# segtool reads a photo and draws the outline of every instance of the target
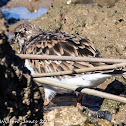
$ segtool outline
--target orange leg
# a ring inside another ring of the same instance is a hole
[[[82,103],[82,96],[83,96],[81,92],[76,92],[77,98],[77,102],[76,107],[81,110],[83,110],[83,107],[81,103]]]

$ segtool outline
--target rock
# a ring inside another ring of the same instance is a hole
[[[99,119],[103,119],[108,121],[111,122],[112,116],[110,112],[108,111],[98,111],[96,114],[96,115]]]
[[[55,126],[68,125],[78,125],[83,126],[85,122],[87,119],[87,117],[86,116],[82,116],[78,110],[78,109],[72,106],[68,106],[66,107],[58,107],[52,108],[52,110],[44,115],[44,120],[48,122],[43,124],[45,125],[43,126],[47,126],[47,125],[51,126]]]
[[[103,1],[97,0],[71,0],[73,4],[90,4],[95,3],[100,6],[102,7],[105,6],[109,7],[113,7],[118,0],[101,0]]]
[[[0,33],[0,124],[3,125],[6,123],[10,126],[16,125],[17,122],[20,125],[22,125],[25,120],[30,121],[34,120],[38,122],[41,119],[43,119],[43,102],[41,94],[39,89],[37,85],[33,80],[28,69],[23,65],[23,60],[14,54],[16,53],[14,52],[9,44],[7,36],[8,32],[7,26],[5,20],[0,17],[1,18],[0,23],[0,28],[1,26]],[[26,122],[29,123],[30,126],[30,122]],[[38,123],[35,125],[39,125]]]
[[[111,112],[112,116],[112,118],[111,122],[116,125],[121,125],[126,124],[126,115],[125,117],[126,113],[126,110],[125,112],[126,108],[126,105],[123,103],[118,102],[110,100],[105,99],[100,109],[102,111],[107,111]]]
[[[114,80],[114,81],[110,83],[104,91],[108,93],[115,94],[115,95],[119,95],[125,91],[125,87],[122,82],[118,81],[119,80]]]
[[[108,93],[115,94],[116,95],[120,95],[125,93],[125,87],[120,81],[116,80],[115,80],[111,83],[110,83],[104,91]],[[109,111],[113,114],[115,114],[119,108],[120,104],[122,104],[122,103],[110,100],[106,99],[105,99],[102,104],[100,109],[101,111],[105,111],[105,110]]]
[[[113,114],[112,119],[112,123],[119,125],[126,125],[126,105],[124,104],[120,104],[119,108],[116,114]]]
[[[96,4],[73,4],[67,5],[65,1],[58,3],[60,2],[55,2],[55,4],[51,5],[47,14],[37,19],[31,21],[31,22],[36,24],[37,25],[44,31],[51,31],[51,30],[71,33],[78,34],[81,36],[86,37],[92,41],[97,49],[98,49],[103,57],[112,58],[125,58],[126,53],[125,52],[125,47],[126,37],[125,32],[126,34],[125,22],[126,18],[124,15],[126,14],[125,9],[125,0],[118,0],[114,5],[113,7],[109,8],[106,6],[101,7]],[[57,1],[59,0],[54,0]]]
[[[7,4],[9,0],[0,0],[0,7],[1,7]]]
[[[109,112],[105,111],[102,112],[102,111],[95,112],[90,110],[86,108],[84,112],[79,111],[76,107],[72,106],[64,106],[64,107],[62,106],[58,107],[60,106],[57,106],[53,107],[49,107],[49,110],[45,111],[44,116],[44,121],[40,123],[43,123],[44,125],[45,126],[49,125],[50,126],[60,126],[64,125],[69,126],[94,126],[98,125],[107,126],[111,126],[111,125],[110,121],[108,121],[111,117],[110,118],[111,114]]]
[[[123,115],[126,115],[126,110],[125,112],[126,105],[123,103],[110,100],[106,99],[105,99],[102,104],[100,110],[103,111],[107,111],[111,112],[112,116],[112,119],[111,121],[114,125],[115,124],[121,125],[126,124],[126,117]],[[116,95],[120,95],[121,96],[126,97],[125,86],[120,82],[116,80],[114,81],[108,85],[106,89],[105,88],[105,92],[111,93]]]
[[[106,99],[103,101],[103,103],[100,109],[102,111],[107,111],[111,112],[112,116],[112,118],[111,122],[116,125],[122,125],[126,124],[126,115],[125,117],[126,113],[126,105],[123,103],[110,100]],[[123,92],[122,95],[119,96],[126,97],[126,92]]]
[[[110,122],[106,120],[100,119],[98,121],[98,126],[112,126]]]

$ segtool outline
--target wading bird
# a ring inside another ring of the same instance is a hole
[[[33,24],[29,23],[24,23],[20,25],[15,29],[15,36],[14,41],[19,45],[21,53],[26,54],[50,55],[64,56],[87,57],[101,57],[101,56],[98,50],[96,50],[92,44],[88,39],[77,36],[79,35],[70,34],[62,32],[48,31],[50,32],[43,32],[37,27]],[[42,73],[60,72],[61,71],[71,70],[85,68],[106,65],[103,63],[81,62],[70,61],[66,61],[46,60],[36,60],[26,59],[25,61],[25,65],[31,72],[31,74]],[[117,72],[113,70],[110,72],[100,71],[96,73],[95,72],[89,73],[76,74],[70,75],[59,76],[49,77],[45,77],[52,80],[64,82],[65,84],[73,86],[74,85],[84,88],[87,87],[95,87],[99,85],[104,82],[107,78],[117,74],[119,75],[123,73],[121,71],[117,73]],[[45,106],[49,104],[49,103],[56,94],[57,93],[64,93],[69,92],[68,90],[61,88],[43,84],[44,89],[45,93],[45,99],[44,104]],[[77,107],[80,107],[81,105],[82,96],[80,92],[77,90]]]

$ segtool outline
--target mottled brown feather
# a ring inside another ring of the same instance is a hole
[[[43,32],[39,29],[38,29],[33,25],[28,26],[28,28],[27,29],[27,24],[24,26],[18,26],[15,31],[16,36],[16,40],[17,38],[19,43],[21,38],[22,39],[26,40],[25,41],[24,45],[21,46],[21,52],[25,54],[29,54],[50,55],[67,56],[86,57],[100,57],[100,53],[94,48],[92,44],[88,39],[82,38],[80,36],[72,34],[70,34],[62,32],[56,32],[52,31],[48,32]],[[72,70],[78,68],[93,67],[101,64],[99,63],[94,63],[82,62],[64,61],[58,61],[34,60],[30,60],[31,65],[35,72],[39,73],[52,72],[56,72],[68,70]],[[23,38],[20,35],[21,32],[25,32],[25,37]],[[24,27],[26,27],[25,29],[24,31]]]
[[[30,54],[37,54],[42,55],[46,54],[48,55],[71,56],[94,57],[100,57],[100,55],[98,51],[93,47],[89,40],[84,39],[76,35],[72,35],[61,32],[58,33],[54,32],[48,32],[40,34],[37,38],[36,36],[35,39],[32,39],[32,42],[28,43],[25,50],[27,50],[23,53]],[[32,67],[37,73],[50,72],[57,72],[67,70],[71,70],[77,68],[92,67],[98,64],[94,64],[86,62],[77,62],[67,61],[69,62],[63,61],[48,61],[48,64],[47,61],[39,61],[30,60],[33,62],[35,62],[36,63],[35,64],[32,63]],[[42,62],[42,65],[38,65],[41,63]]]

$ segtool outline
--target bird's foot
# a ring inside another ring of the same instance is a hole
[[[77,107],[79,111],[80,109],[80,111],[84,112],[85,108],[80,104],[82,103],[77,103],[76,105],[76,109]]]

